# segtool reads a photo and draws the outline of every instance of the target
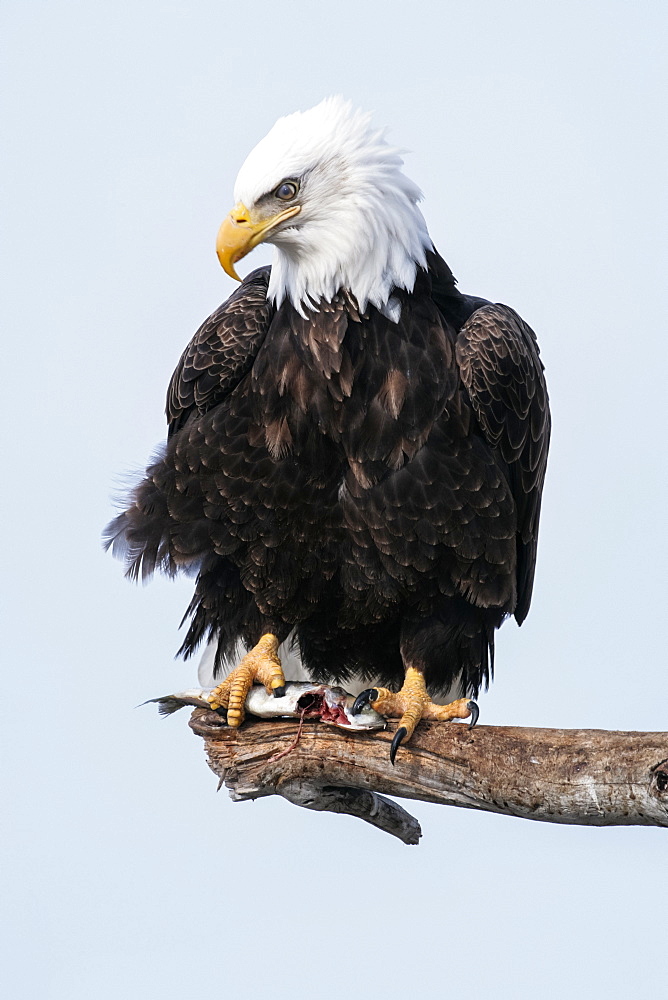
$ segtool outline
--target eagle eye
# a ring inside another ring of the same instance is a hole
[[[286,201],[292,200],[297,195],[299,188],[298,183],[293,181],[284,181],[275,189],[274,193],[275,197],[281,200]]]

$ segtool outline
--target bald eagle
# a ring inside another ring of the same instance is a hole
[[[357,701],[400,721],[391,750],[391,760],[421,718],[477,718],[476,696],[493,671],[494,632],[510,614],[521,624],[530,607],[550,425],[547,392],[535,334],[512,308],[462,293],[431,240],[420,208],[420,189],[402,172],[403,160],[366,115],[338,97],[280,119],[248,156],[237,177],[234,206],[218,233],[217,253],[224,270],[239,281],[234,265],[262,241],[276,247],[274,264],[254,271],[196,333],[177,364],[167,395],[168,442],[130,498],[127,508],[107,528],[107,543],[126,559],[130,578],[187,571],[197,576],[182,653],[189,656],[204,639],[215,644],[215,670],[228,669],[239,643],[247,652],[209,697],[213,707],[227,709],[228,724],[240,725],[248,687],[256,681],[281,694],[285,680],[278,645],[290,639],[311,679],[324,682],[367,682]],[[431,701],[454,687],[461,696],[445,706]]]

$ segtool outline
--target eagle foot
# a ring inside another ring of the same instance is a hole
[[[245,717],[244,705],[251,686],[256,682],[264,685],[267,693],[280,697],[284,694],[285,679],[278,655],[279,638],[270,633],[265,633],[235,669],[231,671],[219,685],[211,691],[206,699],[213,710],[223,708],[227,710],[227,724],[232,727],[240,727]]]
[[[479,715],[479,709],[476,702],[467,698],[462,698],[445,705],[434,704],[428,696],[423,674],[415,668],[407,667],[403,686],[399,692],[392,692],[385,688],[369,688],[359,694],[354,703],[352,712],[357,715],[366,704],[371,703],[375,711],[387,717],[400,717],[400,723],[392,741],[390,749],[390,762],[394,764],[399,745],[410,739],[419,720],[423,719],[442,721],[471,718],[469,729],[476,725]]]

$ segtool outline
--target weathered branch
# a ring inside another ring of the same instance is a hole
[[[650,733],[479,726],[473,730],[457,723],[421,722],[408,745],[400,747],[395,766],[390,765],[388,749],[396,724],[390,723],[384,732],[354,733],[306,721],[298,741],[296,721],[249,720],[239,729],[228,729],[216,713],[196,708],[190,722],[193,731],[204,738],[209,764],[236,801],[278,794],[303,807],[355,815],[414,845],[421,834],[418,822],[384,794],[558,823],[592,825],[647,825],[668,827],[668,733]]]

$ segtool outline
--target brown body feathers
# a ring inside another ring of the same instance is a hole
[[[189,569],[198,575],[183,652],[189,655],[203,638],[218,638],[219,663],[240,640],[252,644],[268,626],[282,638],[294,633],[304,664],[314,679],[334,681],[361,674],[395,687],[403,678],[401,643],[419,645],[430,690],[436,694],[458,679],[471,696],[490,675],[494,630],[509,613],[521,622],[528,611],[533,583],[540,504],[550,434],[547,394],[534,333],[512,309],[459,294],[446,264],[434,252],[411,293],[396,292],[402,315],[396,324],[372,307],[363,316],[345,292],[303,319],[287,301],[276,310],[266,299],[269,268],[256,270],[198,331],[180,360],[167,393],[169,436],[163,455],[149,468],[126,510],[108,528],[108,540],[126,557],[132,577]]]

